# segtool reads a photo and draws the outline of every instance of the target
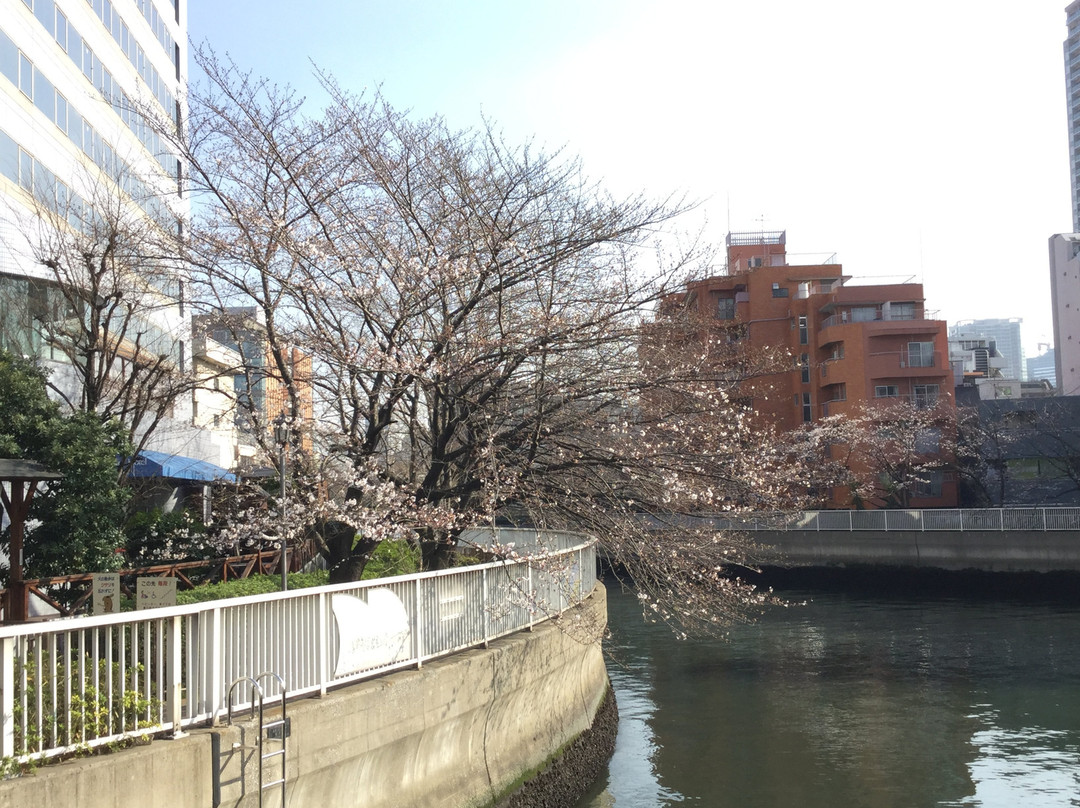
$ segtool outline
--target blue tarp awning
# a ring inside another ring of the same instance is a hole
[[[142,450],[136,457],[129,476],[136,478],[160,477],[173,479],[192,480],[204,482],[221,481],[235,482],[236,476],[220,466],[194,458],[178,455],[169,455],[158,451]]]

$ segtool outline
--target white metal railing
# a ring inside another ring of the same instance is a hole
[[[702,517],[719,529],[733,529],[747,531],[1031,531],[1080,531],[1080,507],[1035,507],[1031,508],[965,509],[899,509],[806,511],[793,514]]]
[[[323,693],[328,689],[478,645],[525,628],[578,604],[596,584],[595,541],[581,534],[510,530],[497,531],[500,543],[513,543],[521,558],[441,571],[114,615],[75,618],[0,627],[0,756],[27,760],[109,743],[124,737],[166,732],[213,721],[225,712],[229,683],[272,670],[283,678],[290,696]]]

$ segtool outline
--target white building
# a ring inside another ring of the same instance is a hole
[[[33,236],[41,230],[33,209],[44,201],[58,211],[96,211],[106,194],[129,217],[174,233],[189,209],[182,188],[182,164],[137,110],[148,109],[164,120],[180,122],[187,71],[187,13],[183,0],[0,0],[0,289],[4,294],[0,343],[45,362],[61,387],[72,376],[70,362],[42,332],[42,307],[54,315],[50,272],[33,259]],[[140,303],[128,307],[139,320],[130,333],[139,335],[133,350],[166,357],[171,366],[184,374],[191,371],[190,321],[183,274],[178,270],[143,274],[132,294]],[[176,400],[168,417],[156,428],[147,449],[215,462],[220,455],[206,431],[194,428],[191,395]]]
[[[1067,6],[1067,37],[1064,43],[1064,51],[1069,144],[1073,232],[1080,232],[1080,0],[1076,0]]]
[[[1005,319],[976,319],[959,321],[949,328],[949,344],[982,342],[984,346],[994,351],[1001,360],[995,364],[997,371],[994,375],[1005,379],[1022,380],[1025,372],[1024,357],[1021,338],[1021,318],[1009,318]]]

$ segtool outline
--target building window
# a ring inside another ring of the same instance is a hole
[[[34,71],[32,63],[21,51],[19,54],[19,88],[28,99],[33,100],[33,75]]]
[[[890,303],[890,318],[894,320],[911,320],[915,319],[915,304],[911,302]]]
[[[730,320],[735,319],[735,301],[734,297],[719,297],[717,304],[716,315],[718,319]]]
[[[799,363],[801,374],[801,381],[805,384],[810,382],[810,368],[809,355],[806,353],[802,353],[800,357]]]
[[[913,402],[916,407],[922,409],[932,408],[937,405],[939,392],[939,385],[933,384],[913,385]]]
[[[934,367],[934,342],[908,342],[908,367]]]
[[[880,319],[880,313],[878,307],[874,306],[856,306],[843,313],[842,319],[845,321],[858,322],[868,322]]]
[[[785,287],[781,287],[779,283],[772,283],[772,298],[785,298],[789,296],[789,290]]]
[[[941,432],[939,428],[933,427],[929,427],[918,431],[915,437],[915,451],[920,454],[933,454],[940,451]]]
[[[42,25],[52,37],[55,33],[55,20],[54,3],[47,0],[43,0],[34,4],[34,14]]]
[[[899,396],[899,389],[897,385],[879,385],[875,387],[875,398],[891,398]]]
[[[941,497],[944,477],[942,470],[933,470],[922,473],[921,478],[916,481],[913,493],[915,497],[926,498],[934,498]]]
[[[808,327],[807,316],[803,315],[798,317],[799,339],[799,345],[809,345],[808,334]]]
[[[28,192],[33,193],[34,189],[34,160],[31,155],[21,148],[19,150],[19,183],[22,188]]]
[[[813,420],[811,394],[807,392],[802,394],[802,418],[803,422],[808,423]]]

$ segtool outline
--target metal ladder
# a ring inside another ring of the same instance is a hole
[[[263,806],[263,796],[266,790],[280,786],[281,808],[286,806],[286,757],[288,729],[286,718],[286,689],[284,679],[275,672],[266,671],[253,678],[248,676],[238,678],[231,683],[228,695],[228,708],[227,715],[228,725],[232,725],[233,695],[236,686],[246,683],[250,684],[252,694],[250,716],[254,716],[257,701],[259,718],[255,749],[259,755],[259,807]],[[280,689],[281,707],[281,718],[266,722],[265,717],[265,703],[262,682],[270,677],[276,680]],[[280,757],[280,778],[268,781],[265,780],[265,762],[270,759]],[[270,752],[265,751],[266,741],[271,739],[269,734],[280,727],[281,748]]]

